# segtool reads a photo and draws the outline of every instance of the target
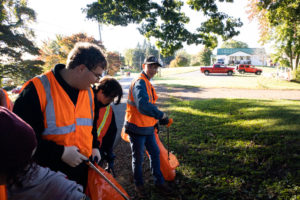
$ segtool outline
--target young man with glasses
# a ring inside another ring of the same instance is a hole
[[[94,111],[94,97],[91,85],[99,81],[99,79],[107,66],[107,62],[99,47],[93,44],[87,43],[77,43],[68,55],[67,64],[58,64],[52,70],[47,72],[28,81],[23,87],[23,89],[16,101],[13,111],[25,121],[32,126],[36,134],[38,144],[36,152],[34,156],[38,163],[55,171],[60,171],[66,174],[68,178],[86,187],[87,175],[88,166],[83,162],[90,157],[100,159],[100,154],[97,145],[97,138],[94,138],[92,134]]]

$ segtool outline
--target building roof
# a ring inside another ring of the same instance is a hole
[[[265,49],[263,48],[221,48],[217,49],[217,55],[229,55],[233,54],[237,52],[244,52],[244,53],[252,55],[265,54]]]

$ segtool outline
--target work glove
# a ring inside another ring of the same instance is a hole
[[[101,158],[100,152],[98,148],[93,148],[92,150],[92,154],[90,160],[92,163],[97,163],[98,164],[100,162]]]
[[[64,162],[70,166],[73,167],[75,167],[82,163],[84,161],[88,160],[88,158],[83,155],[79,152],[79,149],[75,146],[68,146],[70,147],[65,146],[64,149],[64,151],[61,158],[63,162]]]
[[[159,120],[159,124],[162,125],[167,125],[169,122],[169,118],[167,117],[165,118],[163,118]]]

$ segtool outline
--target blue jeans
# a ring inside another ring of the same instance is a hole
[[[143,179],[142,169],[143,157],[144,159],[145,146],[150,156],[150,166],[151,172],[154,177],[155,184],[162,184],[164,183],[164,179],[161,172],[160,167],[160,160],[159,156],[160,152],[157,144],[155,138],[154,134],[150,135],[142,135],[130,134],[130,144],[132,152],[132,167],[134,178],[135,185],[139,186],[144,184]]]

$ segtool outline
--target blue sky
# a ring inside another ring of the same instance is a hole
[[[37,43],[41,45],[41,41],[49,39],[54,39],[56,34],[71,35],[75,33],[84,32],[91,36],[99,39],[98,23],[94,21],[87,20],[81,10],[88,3],[94,2],[91,0],[53,0],[49,1],[33,0],[28,0],[28,6],[35,10],[37,14],[37,23],[31,25],[35,32],[37,37]],[[122,53],[126,49],[135,47],[138,42],[143,43],[144,37],[140,35],[134,24],[126,27],[121,27],[105,26],[101,25],[101,34],[104,45],[110,51],[118,51]],[[249,22],[246,12],[248,0],[235,0],[234,4],[226,3],[219,3],[219,9],[231,16],[241,19],[244,25],[240,30],[241,34],[233,39],[245,42],[252,48],[261,48],[262,46],[258,43],[259,37],[258,30],[258,26],[256,22]],[[189,10],[188,15],[191,19],[190,25],[188,27],[189,29],[198,28],[203,18],[201,14]],[[191,45],[193,46],[185,46],[184,49],[191,54],[195,54],[201,50],[201,46]],[[269,50],[268,46],[264,46],[268,52]],[[222,41],[218,43],[221,45]]]

